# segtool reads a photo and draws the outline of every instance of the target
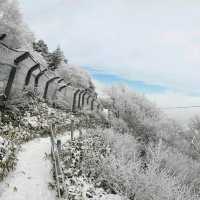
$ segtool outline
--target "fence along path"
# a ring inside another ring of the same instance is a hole
[[[0,68],[0,106],[4,106],[8,100],[17,99],[23,94],[24,89],[28,88],[36,91],[39,96],[47,100],[50,104],[55,105],[64,109],[73,111],[74,112],[83,109],[97,110],[98,111],[103,109],[96,96],[95,93],[88,88],[79,88],[73,87],[71,83],[67,82],[55,72],[50,71],[47,66],[42,60],[41,56],[35,52],[33,56],[30,52],[13,49],[9,47],[2,41],[0,41],[0,61],[1,59]],[[40,58],[38,62],[35,57]],[[88,101],[88,96],[90,97],[91,101]]]
[[[50,134],[51,146],[51,158],[52,160],[54,173],[56,188],[58,199],[62,200],[63,199],[68,199],[68,189],[66,186],[65,179],[61,163],[60,156],[62,153],[62,141],[66,142],[66,140],[71,140],[72,142],[75,138],[79,137],[82,137],[83,131],[79,128],[75,130],[74,121],[75,120],[71,120],[70,132],[66,132],[62,137],[56,137],[56,125],[52,124],[51,127],[49,134]],[[71,162],[70,159],[69,162]],[[69,163],[68,163],[69,165],[71,164]]]
[[[50,135],[51,141],[51,156],[53,164],[53,166],[55,174],[54,174],[56,181],[56,186],[58,197],[60,200],[64,194],[67,199],[68,197],[67,190],[64,179],[64,175],[62,169],[61,163],[60,160],[60,156],[59,156],[61,148],[61,140],[57,140],[57,143],[56,143],[54,135],[55,135],[55,126],[53,125],[51,125]]]

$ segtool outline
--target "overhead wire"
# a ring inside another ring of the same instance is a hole
[[[200,108],[200,105],[195,105],[193,106],[182,106],[168,107],[161,107],[158,109],[166,110],[179,109],[187,109],[196,108]]]

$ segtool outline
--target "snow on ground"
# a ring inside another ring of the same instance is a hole
[[[56,200],[56,192],[48,188],[48,183],[53,180],[51,172],[52,165],[49,159],[46,158],[45,155],[50,153],[50,138],[42,138],[40,139],[36,139],[27,143],[22,146],[22,150],[18,156],[18,163],[15,171],[11,172],[9,176],[0,184],[0,200]]]
[[[48,137],[46,138],[42,138],[33,140],[27,143],[22,146],[22,151],[19,153],[18,158],[19,159],[17,165],[16,170],[10,173],[8,177],[0,184],[0,200],[56,200],[56,192],[48,188],[49,182],[53,182],[52,174],[51,173],[52,165],[49,159],[45,156],[50,153],[51,145],[50,138]],[[63,143],[70,139],[70,132],[66,132],[63,134],[58,136],[57,139],[60,139]],[[79,131],[74,131],[74,137],[78,137]]]
[[[108,194],[110,195],[106,195],[99,199],[97,200],[125,200],[125,199],[117,195],[116,195]],[[95,200],[95,199],[94,198],[94,200]]]

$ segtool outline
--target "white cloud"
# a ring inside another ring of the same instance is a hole
[[[193,117],[197,115],[200,116],[200,107],[189,108],[191,106],[200,106],[200,97],[198,96],[190,96],[179,93],[176,93],[168,92],[164,94],[152,94],[146,95],[147,98],[157,104],[158,107],[170,117],[174,119],[175,119],[181,123],[185,124]],[[187,108],[174,108],[177,107],[186,107],[184,106],[189,107]]]
[[[53,49],[59,42],[70,62],[81,65],[88,65],[102,68],[122,75],[130,79],[139,80],[151,83],[161,84],[186,93],[200,93],[199,84],[200,86],[200,28],[199,24],[200,14],[199,10],[200,2],[192,0],[188,1],[174,0],[162,1],[154,0],[150,1],[144,0],[139,1],[133,0],[102,0],[98,1],[88,0],[55,0],[31,1],[22,0],[22,8],[29,24],[36,33],[38,37],[44,38],[50,45]]]

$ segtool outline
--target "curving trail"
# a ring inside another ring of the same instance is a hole
[[[50,138],[41,138],[39,139],[35,139],[27,143],[22,146],[22,150],[18,156],[18,163],[15,171],[11,172],[9,176],[0,184],[0,200],[56,200],[56,192],[48,188],[48,182],[53,181],[51,171],[52,166],[50,160],[46,158],[45,154],[50,154]]]

